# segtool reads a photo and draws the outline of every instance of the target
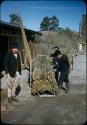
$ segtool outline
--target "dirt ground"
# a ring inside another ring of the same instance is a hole
[[[18,102],[14,102],[13,104],[9,104],[9,105],[5,102],[7,102],[6,94],[8,93],[4,90],[1,95],[2,97],[2,101],[1,103],[5,105],[7,108],[6,110],[2,110],[1,113],[1,120],[3,123],[16,124],[50,124],[55,125],[53,124],[64,125],[82,125],[86,122],[87,118],[86,109],[86,72],[86,62],[85,55],[81,55],[77,57],[76,56],[74,66],[75,66],[73,71],[71,71],[70,78],[70,91],[69,93],[65,93],[63,90],[61,93],[59,93],[53,97],[47,97],[31,96],[30,94],[29,98],[26,99],[22,98],[18,98],[21,100]]]

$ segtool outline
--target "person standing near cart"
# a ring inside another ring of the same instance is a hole
[[[59,64],[60,66],[60,70],[59,83],[59,88],[61,91],[62,87],[64,81],[66,84],[65,92],[67,92],[65,93],[69,92],[70,88],[69,80],[70,66],[68,59],[68,56],[64,54],[59,53],[58,56],[58,62],[60,60]]]
[[[15,92],[18,85],[21,73],[21,64],[20,57],[18,51],[18,45],[19,44],[15,43],[11,46],[11,50],[6,54],[4,62],[4,68],[7,75],[7,80],[8,94],[8,103],[12,103],[12,101],[18,101],[18,99],[16,97]]]
[[[61,54],[61,52],[58,46],[56,46],[52,49],[54,49],[54,54],[53,52],[50,56],[52,60],[54,66],[55,74],[55,78],[58,85],[59,87],[59,79],[60,65],[60,59],[58,57],[59,54]]]

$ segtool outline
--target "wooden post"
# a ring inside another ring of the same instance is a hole
[[[31,91],[32,79],[32,61],[30,61],[30,86],[29,84],[30,88],[30,92]]]
[[[71,64],[71,68],[73,71],[73,67],[74,61],[73,56],[72,55]]]
[[[23,24],[22,19],[19,15],[20,19],[20,25],[22,36],[22,38],[24,46],[24,51],[25,49],[24,54],[24,63],[26,68],[30,69],[30,90],[31,92],[31,88],[32,76],[32,59],[30,50],[29,46],[25,32],[24,27],[23,29]]]

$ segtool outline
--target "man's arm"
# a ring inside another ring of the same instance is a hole
[[[9,61],[9,54],[7,53],[4,60],[4,68],[6,75],[8,73],[8,69]]]

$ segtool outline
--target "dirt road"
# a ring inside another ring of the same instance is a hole
[[[85,84],[86,82],[86,56],[84,53],[83,55],[79,55],[75,57],[74,58],[74,68],[71,72],[70,75],[70,82],[73,84],[78,84],[82,83]]]
[[[8,105],[8,109],[7,110],[2,112],[1,115],[1,119],[3,123],[18,124],[56,124],[60,124],[58,125],[64,124],[68,125],[69,124],[76,124],[81,125],[86,122],[87,119],[86,114],[86,72],[86,56],[84,55],[80,55],[76,57],[75,58],[74,70],[70,72],[70,80],[71,88],[69,93],[66,93],[63,91],[54,97],[46,97],[42,98],[38,96],[31,96],[28,98],[27,99],[21,98],[20,102],[12,104],[13,105]]]

